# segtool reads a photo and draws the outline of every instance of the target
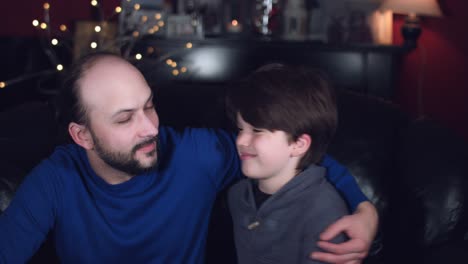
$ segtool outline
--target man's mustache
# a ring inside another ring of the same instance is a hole
[[[134,153],[136,153],[137,150],[144,147],[145,146],[149,144],[156,143],[158,140],[159,136],[157,136],[159,135],[155,136],[135,145],[132,151]]]

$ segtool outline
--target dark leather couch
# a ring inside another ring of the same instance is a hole
[[[340,92],[339,97],[339,128],[329,153],[351,170],[364,192],[377,207],[381,217],[379,235],[371,255],[365,263],[468,263],[468,148],[466,142],[435,122],[423,119],[413,120],[390,103],[374,98],[350,93]],[[54,146],[63,140],[54,121],[53,106],[43,102],[23,104],[0,113],[0,202],[0,214],[5,209],[19,184],[30,169],[53,150]],[[229,126],[223,111],[222,89],[215,85],[208,85],[195,88],[189,84],[156,90],[155,101],[162,123],[177,126],[191,125],[196,126]],[[214,208],[207,248],[207,263],[235,263],[229,215],[222,193]],[[53,250],[49,241],[30,262],[50,263]]]

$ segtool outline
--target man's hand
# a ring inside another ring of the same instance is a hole
[[[328,227],[320,236],[321,241],[318,242],[318,246],[326,252],[314,252],[309,256],[313,259],[329,263],[342,264],[359,264],[368,254],[369,249],[376,234],[378,225],[378,215],[376,209],[370,202],[366,201],[359,204],[356,210],[352,215],[348,215],[343,217]],[[344,232],[351,239],[346,242],[340,244],[336,244],[326,241],[330,240],[342,232]]]

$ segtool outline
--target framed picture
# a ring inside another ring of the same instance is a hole
[[[136,0],[132,1],[122,0],[121,4],[122,8],[122,12],[120,13],[119,24],[119,34],[126,36],[132,36],[136,38],[148,35],[161,36],[165,36],[166,32],[166,24],[167,17],[172,11],[172,7],[171,2],[160,0]]]
[[[312,0],[306,2],[308,11],[307,34],[308,39],[313,40],[320,40],[331,43],[361,43],[384,44],[391,44],[392,38],[392,14],[389,12],[383,12],[378,9],[383,0]]]
[[[216,35],[222,33],[223,20],[225,15],[223,11],[223,7],[226,1],[220,0],[177,0],[177,15],[190,15],[193,17],[200,17],[200,21],[202,25],[204,34],[211,35]]]
[[[169,15],[167,21],[166,38],[203,38],[204,35],[203,30],[202,23],[200,20],[201,18],[188,15]]]

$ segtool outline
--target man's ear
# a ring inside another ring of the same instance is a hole
[[[295,156],[301,156],[305,154],[311,146],[312,140],[312,138],[307,134],[302,134],[294,143],[293,141],[293,146],[292,155]]]
[[[90,132],[86,126],[72,122],[71,122],[68,127],[68,131],[71,137],[75,143],[79,145],[88,150],[93,149],[94,145],[93,139]]]

